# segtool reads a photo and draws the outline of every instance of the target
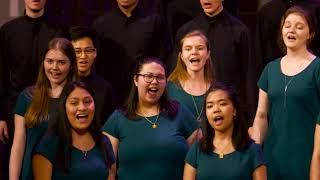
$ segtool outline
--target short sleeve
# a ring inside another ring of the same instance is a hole
[[[194,116],[190,111],[189,109],[184,106],[184,105],[180,103],[179,106],[179,111],[178,116],[182,119],[180,119],[182,123],[183,134],[186,139],[197,129],[199,128],[199,123]]]
[[[119,128],[120,118],[124,118],[119,111],[120,110],[117,110],[113,112],[107,120],[105,124],[103,125],[102,130],[102,131],[107,133],[114,137],[119,139],[120,135]]]
[[[17,114],[21,116],[24,116],[27,110],[31,103],[32,99],[31,94],[30,96],[30,91],[27,89],[26,89],[19,94],[15,108],[15,114]]]
[[[56,157],[57,150],[58,144],[58,137],[52,134],[46,134],[46,135],[42,137],[42,138],[36,147],[34,155],[35,154],[40,154],[50,161],[53,165],[54,164]]]
[[[258,87],[264,91],[267,92],[268,90],[268,79],[269,69],[270,63],[266,65],[259,79],[258,83]]]
[[[252,161],[252,169],[254,170],[260,166],[265,164],[264,158],[262,150],[261,145],[253,143],[252,143],[250,147],[251,154],[252,158],[251,157]]]
[[[198,156],[200,152],[199,146],[200,144],[199,142],[195,142],[190,148],[186,156],[185,161],[187,163],[191,165],[192,167],[197,168],[197,164]]]
[[[319,124],[320,126],[320,111],[317,118],[317,124]]]

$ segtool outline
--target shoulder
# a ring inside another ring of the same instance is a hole
[[[249,29],[241,20],[236,17],[233,16],[226,11],[224,11],[224,16],[227,21],[229,21],[229,25],[230,23],[233,29],[238,30],[235,32],[244,33],[249,33]]]
[[[8,21],[1,26],[1,29],[5,29],[3,30],[14,28],[18,25],[25,21],[24,17],[22,16],[17,18],[16,18],[9,21]]]

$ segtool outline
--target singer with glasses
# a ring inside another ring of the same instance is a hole
[[[102,129],[104,135],[108,136],[111,142],[115,154],[118,160],[118,170],[117,172],[119,180],[131,179],[148,180],[173,180],[182,179],[184,162],[184,159],[190,145],[194,142],[198,128],[198,124],[192,114],[187,108],[175,101],[170,101],[167,96],[166,88],[166,78],[164,66],[158,58],[144,58],[137,66],[132,81],[132,88],[126,104],[121,108],[115,111],[109,118]]]
[[[269,180],[274,180],[285,179],[296,180],[309,179],[310,164],[313,150],[314,135],[317,117],[320,110],[320,59],[309,50],[309,46],[312,41],[316,31],[316,27],[310,12],[297,5],[288,9],[282,18],[279,39],[280,45],[285,55],[269,63],[264,69],[260,77],[258,84],[259,88],[259,101],[254,121],[252,138],[258,143],[264,143],[264,150]],[[315,171],[319,171],[318,167]]]

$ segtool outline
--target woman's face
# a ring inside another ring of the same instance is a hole
[[[67,98],[65,106],[66,110],[67,117],[71,126],[73,131],[80,132],[86,132],[91,123],[92,123],[95,111],[95,104],[93,98],[90,93],[86,90],[82,88],[78,87],[76,87],[69,95]]]
[[[301,47],[306,48],[307,48],[307,43],[311,36],[310,33],[308,24],[305,18],[299,14],[295,13],[291,13],[293,14],[288,15],[283,25],[282,30],[282,36],[284,43],[288,49],[300,49]]]
[[[139,100],[139,103],[152,105],[153,104],[157,104],[165,89],[166,83],[165,70],[160,64],[153,62],[145,64],[141,66],[143,67],[139,73],[140,74],[135,75],[134,80],[135,85],[137,88]]]
[[[65,82],[67,76],[70,71],[71,65],[71,63],[68,57],[59,50],[53,49],[52,49],[48,51],[45,57],[44,64],[44,70],[46,75],[50,82],[51,86],[54,85],[59,85]]]
[[[206,99],[206,114],[208,121],[211,126],[211,127],[215,129],[215,131],[224,132],[228,131],[233,129],[233,122],[234,118],[236,115],[236,110],[228,95],[225,91],[221,90],[216,90],[209,93]]]
[[[196,72],[203,71],[205,65],[210,55],[210,52],[207,47],[205,39],[204,39],[200,36],[192,36],[190,37],[186,37],[183,41],[183,43],[181,53],[181,58],[185,65],[188,72]]]

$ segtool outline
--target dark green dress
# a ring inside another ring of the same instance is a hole
[[[105,163],[103,153],[101,149],[96,145],[91,150],[84,152],[72,146],[71,153],[71,157],[70,172],[71,173],[67,174],[59,170],[56,165],[56,157],[58,145],[58,137],[52,134],[46,134],[41,140],[37,146],[35,152],[36,154],[40,154],[49,160],[53,164],[53,169],[52,180],[96,180],[100,179],[106,180],[108,177],[108,168]],[[112,149],[109,139],[107,145],[108,145],[107,149]],[[111,164],[115,161],[113,157]]]
[[[265,138],[264,145],[264,150],[268,172],[268,180],[283,180],[281,179],[300,180],[309,179],[309,173],[311,158],[313,150],[314,131],[318,114],[320,111],[320,59],[316,58],[313,62],[301,72],[294,76],[287,76],[282,73],[280,65],[280,59],[270,62],[265,68],[258,83],[259,87],[268,94],[269,108],[268,118],[269,123],[268,131]],[[287,92],[284,91],[287,84]]]
[[[224,158],[220,159],[218,154],[211,152],[207,154],[200,150],[200,144],[201,143],[197,142],[192,145],[186,157],[186,162],[196,169],[196,179],[199,180],[251,180],[254,170],[258,167],[264,164],[263,154],[260,145],[253,143],[245,149],[241,151],[235,151],[229,154],[224,155]]]
[[[103,131],[111,135],[119,140],[118,155],[118,176],[119,180],[181,180],[183,175],[184,159],[188,150],[188,146],[186,139],[198,128],[198,124],[188,109],[180,104],[179,110],[177,114],[173,119],[161,112],[157,124],[158,128],[152,128],[150,123],[142,117],[130,120],[121,112],[117,110],[111,115],[103,127]],[[157,116],[149,117],[147,118],[154,122]]]
[[[185,105],[193,114],[195,118],[199,120],[200,116],[203,112],[204,95],[198,96],[194,96],[190,94],[189,94],[185,91],[183,89],[180,85],[181,84],[176,84],[173,82],[169,81],[167,84],[168,95],[170,99],[175,100]],[[198,117],[199,115],[199,119]]]
[[[32,172],[32,155],[35,147],[38,142],[44,134],[47,129],[48,125],[48,122],[52,120],[56,115],[55,113],[57,109],[59,100],[58,98],[50,98],[49,101],[49,115],[47,120],[40,124],[34,127],[26,129],[26,139],[25,150],[23,158],[21,173],[20,178],[23,180],[29,180],[33,179]],[[27,110],[31,103],[32,99],[32,97],[33,87],[28,87],[30,88],[27,88],[19,95],[15,109],[15,114],[17,114],[21,116],[24,116]]]

